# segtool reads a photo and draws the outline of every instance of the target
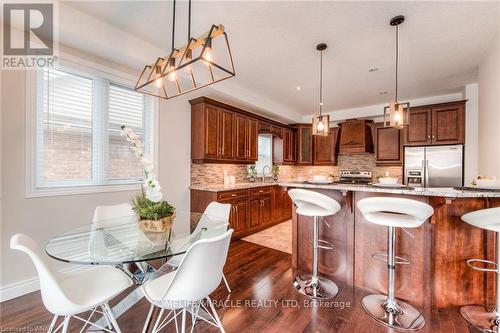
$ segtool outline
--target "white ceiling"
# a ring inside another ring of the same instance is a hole
[[[445,94],[458,91],[466,84],[476,81],[476,68],[500,24],[500,2],[366,2],[256,1],[195,1],[192,5],[192,31],[194,36],[204,33],[212,23],[225,25],[233,54],[237,77],[218,84],[217,89],[228,96],[243,91],[251,94],[258,104],[258,98],[267,101],[267,105],[277,105],[275,112],[289,112],[295,115],[307,115],[316,111],[318,102],[319,55],[315,48],[317,42],[326,42],[328,47],[324,57],[324,90],[325,110],[332,111],[388,102],[394,94],[394,28],[389,26],[390,17],[400,14],[406,15],[406,20],[400,28],[400,98],[406,99]],[[142,40],[162,49],[166,55],[170,47],[172,2],[168,1],[76,1],[67,3],[72,8],[86,13]],[[134,48],[135,58],[122,57],[128,50],[119,50],[112,36],[102,34],[93,38],[110,38],[89,51],[139,69],[147,62],[153,62],[160,54],[143,56],[140,47]],[[177,47],[184,45],[186,39],[187,1],[178,1],[177,34]],[[64,34],[62,24],[60,34],[61,42],[71,45],[78,44],[78,36]],[[81,43],[88,48],[92,47],[92,38],[87,38]],[[374,72],[367,72],[374,67],[379,69]],[[111,49],[106,50],[102,43]],[[302,90],[295,90],[300,85]],[[378,94],[385,91],[386,95]]]

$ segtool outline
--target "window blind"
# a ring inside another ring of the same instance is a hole
[[[130,151],[128,142],[120,134],[122,125],[132,128],[144,143],[146,152],[151,155],[153,139],[153,105],[152,98],[136,92],[132,89],[112,82],[105,78],[66,68],[45,68],[38,71],[37,84],[36,173],[36,187],[50,187],[136,183],[140,182],[143,177],[139,159]]]
[[[38,126],[37,167],[41,184],[49,182],[68,181],[88,181],[92,180],[93,112],[93,95],[94,83],[92,79],[54,69],[44,68],[38,82]]]
[[[109,133],[108,164],[108,174],[110,180],[142,179],[142,173],[140,165],[140,160],[129,148],[129,144],[120,134],[122,125],[132,128],[144,143],[146,99],[143,94],[135,92],[134,90],[111,83],[109,86],[109,118],[108,129]]]

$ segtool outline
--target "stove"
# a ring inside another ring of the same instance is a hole
[[[372,172],[370,171],[363,171],[347,170],[343,170],[342,172],[341,170],[339,175],[340,179],[339,180],[334,182],[334,183],[343,184],[357,184],[364,185],[368,184],[372,182]]]

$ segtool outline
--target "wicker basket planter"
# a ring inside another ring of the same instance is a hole
[[[140,220],[139,223],[139,227],[142,231],[149,232],[165,232],[171,229],[173,221],[175,218],[175,212],[173,215],[165,217],[165,218],[158,220]]]

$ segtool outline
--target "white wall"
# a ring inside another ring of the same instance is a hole
[[[479,87],[477,83],[473,83],[465,86],[464,93],[464,99],[466,99],[466,118],[465,125],[466,129],[465,144],[465,149],[464,153],[465,157],[464,164],[464,185],[469,185],[478,174],[478,152],[479,128],[478,124],[479,114]]]
[[[479,90],[479,174],[486,176],[495,176],[500,180],[500,27],[499,32],[489,48],[480,64],[478,78]]]

